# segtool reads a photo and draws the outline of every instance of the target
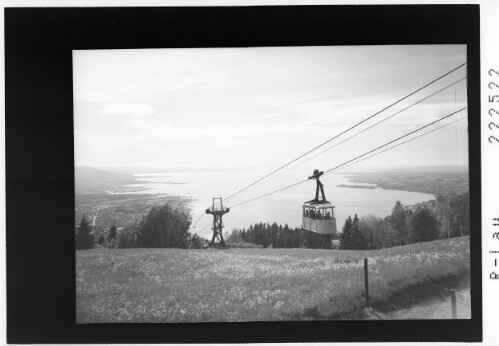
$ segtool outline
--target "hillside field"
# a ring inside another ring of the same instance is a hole
[[[469,271],[470,264],[469,237],[460,237],[387,249],[367,251],[345,250],[271,249],[190,250],[172,249],[102,249],[76,251],[77,323],[136,322],[204,322],[229,321],[341,319],[343,315],[364,306],[364,279],[363,258],[369,258],[369,280],[370,298],[373,303],[386,302],[392,294],[401,292],[419,283],[436,280],[446,277],[457,277]]]

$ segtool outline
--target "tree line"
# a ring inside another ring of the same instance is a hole
[[[112,248],[202,248],[202,241],[196,234],[192,235],[188,232],[191,222],[190,215],[183,211],[178,209],[174,209],[168,204],[161,206],[153,206],[149,211],[140,221],[122,229],[118,232],[117,228],[113,224],[106,233],[95,240],[90,223],[84,214],[76,230],[75,239],[75,245],[76,249],[87,249],[94,248],[96,243],[103,247]]]
[[[334,235],[321,236],[316,233],[303,230],[300,228],[291,228],[286,224],[283,226],[275,223],[256,223],[247,229],[243,228],[242,230],[234,229],[227,236],[227,244],[233,244],[250,243],[260,245],[265,248],[271,247],[276,248],[331,248],[331,240]]]
[[[349,216],[345,222],[340,238],[340,248],[345,249],[377,249],[410,244],[444,238],[470,235],[469,193],[458,194],[454,193],[438,195],[435,200],[419,204],[414,207],[405,207],[399,200],[395,203],[391,215],[382,218],[371,215],[362,216],[360,220],[356,214],[353,219]]]
[[[390,215],[383,218],[370,215],[348,217],[344,224],[340,235],[334,234],[326,236],[276,223],[256,223],[247,229],[235,229],[224,235],[229,244],[253,244],[266,248],[336,248],[334,239],[339,239],[339,248],[344,249],[378,249],[470,234],[469,193],[438,195],[435,200],[418,204],[413,207],[405,207],[400,201],[396,202]],[[116,248],[203,248],[205,240],[197,235],[188,232],[192,220],[188,213],[166,204],[162,206],[154,206],[140,221],[120,230],[112,225],[105,234],[94,240],[92,226],[84,214],[76,230],[75,245],[76,249],[90,249],[98,244],[103,247]]]
[[[459,236],[469,235],[470,231],[469,216],[469,193],[460,193],[439,194],[435,200],[419,204],[412,207],[405,207],[400,201],[396,202],[390,215],[383,218],[371,215],[348,217],[339,236],[339,249],[378,249]],[[315,233],[296,228],[292,229],[286,225],[282,226],[275,223],[258,223],[253,225],[247,230],[233,230],[227,235],[228,243],[253,243],[264,247],[283,248],[335,248],[331,241],[338,238],[337,234],[330,235],[329,240]]]

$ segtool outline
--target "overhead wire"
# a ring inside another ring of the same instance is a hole
[[[440,118],[425,125],[417,129],[407,133],[378,147],[356,157],[328,170],[324,172],[324,175],[332,172],[337,169],[374,152],[389,145],[394,143],[399,140],[409,136],[430,126],[436,123],[444,120],[468,108],[469,107],[464,107],[460,109]],[[263,195],[258,196],[232,206],[230,207],[233,208],[249,203],[256,200],[285,190],[290,188],[310,181],[311,180],[307,179],[284,187],[270,192]]]
[[[450,114],[436,120],[406,134],[395,139],[376,148],[361,155],[356,158],[358,158],[362,157],[382,148],[399,140],[419,131],[430,126],[434,124],[450,117],[462,111],[468,107],[464,107],[459,110],[451,113]],[[326,174],[340,166],[336,166],[336,167],[330,169],[324,172],[324,174]],[[352,159],[340,165],[341,166],[350,162],[354,160],[355,159]]]
[[[390,147],[363,158],[357,161],[353,162],[334,171],[340,170],[368,159],[383,153],[389,150],[391,150],[402,145],[415,140],[419,138],[427,135],[441,129],[454,124],[467,118],[463,117],[447,124],[441,126],[432,130],[431,130],[407,140]],[[332,171],[327,174],[334,172]]]
[[[328,151],[349,140],[361,134],[378,125],[411,108],[416,105],[449,88],[466,79],[466,77],[464,77],[455,82],[452,83],[425,97],[395,113],[391,115],[386,117],[370,126],[341,141],[309,158],[308,158],[301,163],[304,163]]]
[[[369,120],[383,112],[413,95],[427,87],[431,85],[445,77],[467,64],[468,63],[463,63],[437,78],[427,83],[421,87],[403,97],[380,110],[364,119],[352,126],[329,139],[313,148],[282,166],[276,169],[252,183],[232,194],[224,198],[224,200],[228,200],[233,197],[266,178],[304,157],[335,139]]]
[[[379,121],[345,139],[337,143],[332,146],[327,148],[312,156],[281,172],[271,177],[267,182],[274,178],[275,178],[307,162],[328,151],[359,135],[388,120],[403,112],[424,101],[446,90],[462,81],[466,79],[466,76],[456,81],[419,100],[400,110],[391,115],[386,117]]]
[[[201,235],[204,230],[213,223],[211,221],[203,227],[198,233],[197,231],[198,235]]]
[[[205,214],[206,213],[201,213],[199,217],[197,219],[192,225],[192,228],[195,228],[197,224],[200,220]]]
[[[239,206],[253,201],[270,195],[283,191],[292,187],[294,187],[307,182],[309,181],[307,178],[306,180],[300,181],[291,185],[278,189],[268,193],[251,199],[232,206],[229,208],[234,208]]]

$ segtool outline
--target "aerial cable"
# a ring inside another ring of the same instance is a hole
[[[348,161],[340,165],[330,169],[324,172],[324,174],[326,174],[341,166],[342,166],[352,161],[362,157],[371,153],[377,150],[395,142],[412,134],[432,125],[443,120],[452,116],[468,108],[469,107],[464,107],[459,110],[452,113],[436,120],[423,126],[423,127],[417,129],[397,138],[374,149],[361,155],[354,159]]]
[[[212,224],[211,220],[210,222],[203,227],[199,232],[194,232],[197,234],[200,236],[201,236],[201,235],[206,228]]]
[[[206,228],[212,224],[211,220],[210,222],[203,227],[200,231],[199,233],[202,233]]]
[[[398,100],[392,103],[379,111],[357,123],[349,128],[331,138],[308,151],[268,174],[259,179],[227,197],[223,200],[227,200],[244,191],[257,183],[270,176],[293,163],[335,139],[381,113],[406,99],[434,83],[440,80],[453,72],[466,65],[468,63],[464,63],[435,79],[421,87]]]
[[[464,77],[448,85],[429,95],[402,109],[391,115],[386,117],[370,126],[362,130],[331,146],[308,158],[285,170],[278,174],[274,175],[271,179],[279,176],[297,167],[330,150],[351,139],[386,121],[401,113],[410,108],[446,90],[460,82],[466,79],[466,77]]]
[[[392,146],[381,151],[370,155],[359,160],[337,169],[338,170],[340,170],[360,162],[378,155],[382,153],[393,149],[407,143],[412,141],[429,134],[446,127],[454,124],[467,118],[463,117],[447,124],[441,126],[430,131],[428,131],[420,135],[414,137]]]
[[[309,158],[302,162],[306,162],[324,153],[325,152],[330,150],[345,142],[370,129],[403,112],[422,102],[435,95],[445,90],[466,79],[465,77],[425,97],[426,98],[421,99],[414,103],[391,115],[364,129],[341,141]]]
[[[268,193],[251,199],[235,205],[234,205],[229,208],[234,208],[241,205],[245,204],[264,197],[283,191],[292,187],[294,187],[307,182],[311,180],[307,179],[302,181],[301,181],[273,191]]]
[[[324,172],[324,175],[329,173],[340,168],[341,167],[372,153],[397,141],[401,139],[409,136],[430,126],[436,123],[446,119],[468,108],[469,107],[464,107],[459,110],[438,119],[419,128],[399,137],[384,144],[376,148],[358,156]],[[230,207],[233,208],[245,204],[264,197],[283,191],[287,189],[304,183],[309,181],[311,181],[307,179],[284,187],[279,189],[257,197],[251,199],[232,206]]]
[[[196,228],[195,227],[200,220],[204,215],[206,215],[205,213],[201,213],[199,217],[197,219],[192,225],[192,228]]]

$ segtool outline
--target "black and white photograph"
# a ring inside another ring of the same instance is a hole
[[[75,193],[76,323],[170,323],[333,320],[419,320],[471,318],[470,272],[470,215],[468,151],[467,45],[437,45],[315,46],[218,48],[73,50]]]
[[[491,3],[446,5],[440,4],[300,4],[287,1],[275,5],[246,0],[199,3],[190,0],[136,3],[113,0],[105,4],[90,0],[62,6],[57,0],[44,0],[38,5],[7,3],[4,7],[5,115],[5,174],[6,342],[11,344],[296,343],[443,343],[476,342],[495,346],[498,337],[494,322],[497,312],[498,242],[497,185],[497,129],[499,69],[490,52],[496,41],[487,33],[498,29]]]

